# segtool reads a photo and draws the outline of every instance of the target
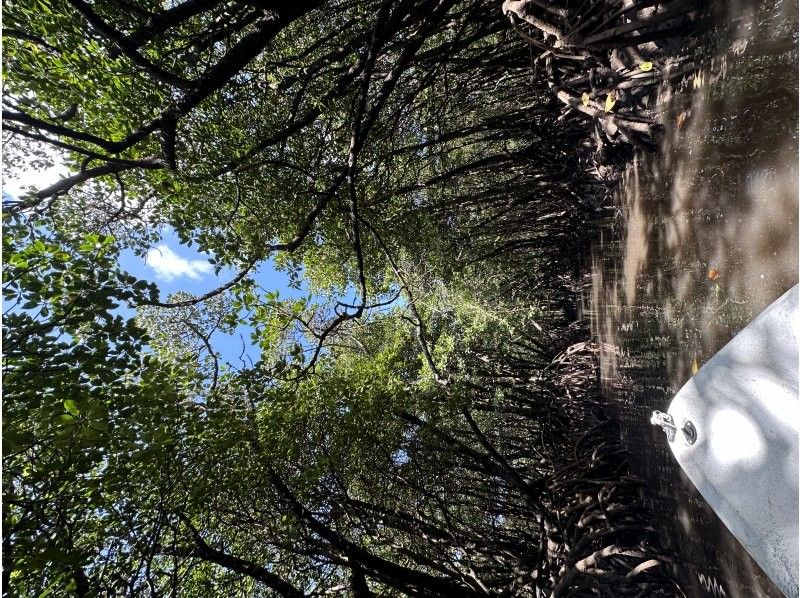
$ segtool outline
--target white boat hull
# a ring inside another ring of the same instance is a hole
[[[671,402],[667,414],[654,413],[653,422],[666,426],[671,449],[681,467],[718,516],[787,597],[798,597],[798,425],[800,421],[800,407],[798,401],[798,289],[796,285],[765,310],[703,366],[686,384]]]

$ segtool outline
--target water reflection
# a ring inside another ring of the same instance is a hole
[[[602,233],[591,255],[592,289],[585,303],[601,348],[601,372],[606,397],[618,411],[635,470],[650,482],[645,500],[658,512],[660,535],[689,561],[691,570],[681,575],[692,595],[738,596],[747,597],[780,595],[706,505],[676,465],[661,431],[647,425],[650,410],[664,408],[697,367],[713,355],[756,315],[798,281],[797,3],[777,2],[768,6],[742,2],[731,6],[729,27],[718,37],[713,59],[680,89],[664,89],[661,95],[665,135],[658,154],[641,156],[628,167],[618,194],[617,217]]]

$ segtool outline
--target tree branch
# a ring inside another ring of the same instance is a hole
[[[190,81],[166,71],[151,62],[142,56],[123,34],[104,21],[85,0],[67,0],[87,21],[90,25],[115,44],[127,58],[153,76],[156,80],[174,87],[187,88],[192,85]]]
[[[179,513],[179,517],[189,530],[195,544],[194,548],[187,550],[176,549],[180,556],[200,558],[218,565],[224,568],[250,577],[262,583],[272,589],[285,598],[305,598],[305,593],[279,576],[262,566],[214,548],[207,544],[199,532],[193,525],[186,515]],[[165,553],[172,552],[166,549]]]

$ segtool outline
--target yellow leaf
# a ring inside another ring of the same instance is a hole
[[[640,70],[644,72],[648,72],[652,70],[653,68],[653,63],[649,61],[645,61],[647,62],[642,62],[639,66]]]
[[[699,369],[698,363],[696,358],[695,358],[692,363],[691,370],[692,368],[692,373],[693,375],[697,373]]]
[[[589,94],[585,92],[584,92],[581,97],[582,103],[584,107],[588,107],[590,99]]]
[[[612,92],[607,95],[605,102],[605,107],[604,105],[605,112],[609,112],[612,109],[616,102],[615,94]]]

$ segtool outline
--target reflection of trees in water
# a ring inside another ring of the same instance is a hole
[[[665,129],[662,149],[657,155],[641,156],[635,173],[626,173],[618,198],[619,218],[604,230],[603,244],[594,250],[593,281],[587,311],[594,316],[593,330],[604,349],[601,353],[604,388],[612,406],[618,410],[633,468],[648,481],[647,499],[661,515],[657,524],[663,540],[680,546],[681,553],[698,571],[684,580],[699,593],[723,592],[737,586],[746,593],[772,595],[771,585],[687,482],[680,484],[681,474],[662,438],[642,424],[652,409],[663,409],[691,374],[695,358],[700,366],[758,313],[797,281],[797,93],[796,6],[744,5],[728,7],[737,16],[730,30],[715,32],[716,55],[703,69],[702,86],[665,93]],[[678,513],[684,512],[692,533],[689,537],[674,526]],[[634,299],[626,301],[625,288]],[[630,218],[638,210],[639,222]]]

